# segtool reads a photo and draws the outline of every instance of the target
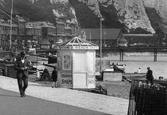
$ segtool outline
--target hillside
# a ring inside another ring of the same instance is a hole
[[[55,14],[58,18],[59,16],[63,16],[68,20],[75,21],[82,28],[98,28],[99,26],[99,16],[102,16],[104,18],[103,25],[104,28],[122,28],[124,33],[153,33],[158,32],[162,33],[162,30],[166,31],[167,25],[167,1],[165,0],[14,0],[14,15],[18,14],[23,16],[23,17],[29,21],[48,21],[54,23],[55,23]],[[0,0],[0,4],[2,4],[0,8],[4,11],[10,14],[11,2],[11,0]],[[9,16],[4,15],[2,11],[0,17],[3,18],[9,19]]]
[[[123,27],[125,33],[129,33],[127,32],[134,33],[147,33],[146,31],[153,33],[156,31],[154,30],[160,27],[163,31],[165,27],[165,21],[167,17],[165,15],[167,14],[165,5],[161,6],[161,8],[158,8],[157,4],[161,2],[162,5],[162,1],[152,0],[80,0],[76,1],[72,0],[69,0],[72,5],[75,9],[76,10],[76,14],[78,14],[83,7],[87,7],[92,10],[93,13],[97,16],[97,20],[98,20],[98,16],[101,15],[105,18],[105,22],[104,20],[103,25],[104,26],[107,28],[118,28]],[[83,15],[86,15],[83,13],[76,17],[86,17]],[[82,22],[84,23],[80,25],[85,25],[85,22]],[[91,17],[92,16],[87,16],[87,18]],[[92,19],[86,19],[89,21]],[[137,28],[137,32],[136,30]]]

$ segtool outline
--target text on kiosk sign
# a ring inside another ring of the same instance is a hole
[[[66,49],[99,49],[98,46],[63,46],[59,48]]]
[[[72,75],[70,74],[62,74],[62,84],[72,84]]]

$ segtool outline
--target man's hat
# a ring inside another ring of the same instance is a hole
[[[147,67],[147,69],[150,69],[150,67]]]

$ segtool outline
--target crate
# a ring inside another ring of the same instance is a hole
[[[17,72],[14,68],[14,64],[5,64],[4,67],[4,71],[5,69],[4,75],[12,78],[16,78]]]

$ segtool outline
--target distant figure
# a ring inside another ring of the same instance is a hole
[[[40,72],[37,68],[36,75],[37,80],[39,80],[41,78],[40,73]]]
[[[28,74],[29,76],[28,71],[28,69],[32,68],[31,67],[31,62],[25,57],[25,53],[23,52],[21,52],[19,57],[17,59],[14,65],[14,66],[17,71],[17,78],[19,90],[20,91],[20,95],[21,97],[25,97],[25,91],[28,86]]]
[[[164,78],[161,76],[159,76],[159,80],[163,80]]]
[[[148,70],[146,74],[146,78],[147,80],[146,81],[147,85],[150,81],[151,85],[153,85],[153,81],[154,77],[153,79],[153,73],[151,69],[149,68],[151,67],[147,67],[147,71]]]
[[[114,72],[118,72],[125,73],[124,70],[118,67],[119,65],[119,63],[115,64],[117,65],[114,64],[113,66]]]
[[[52,54],[51,55],[50,51],[48,55],[51,56]]]
[[[117,67],[118,66],[113,63],[112,65],[114,70],[114,72],[118,72],[119,70],[119,68]]]
[[[138,68],[137,73],[141,73],[141,68]]]
[[[57,71],[55,66],[54,69],[52,72],[52,77],[53,83],[52,84],[52,88],[57,87]]]

